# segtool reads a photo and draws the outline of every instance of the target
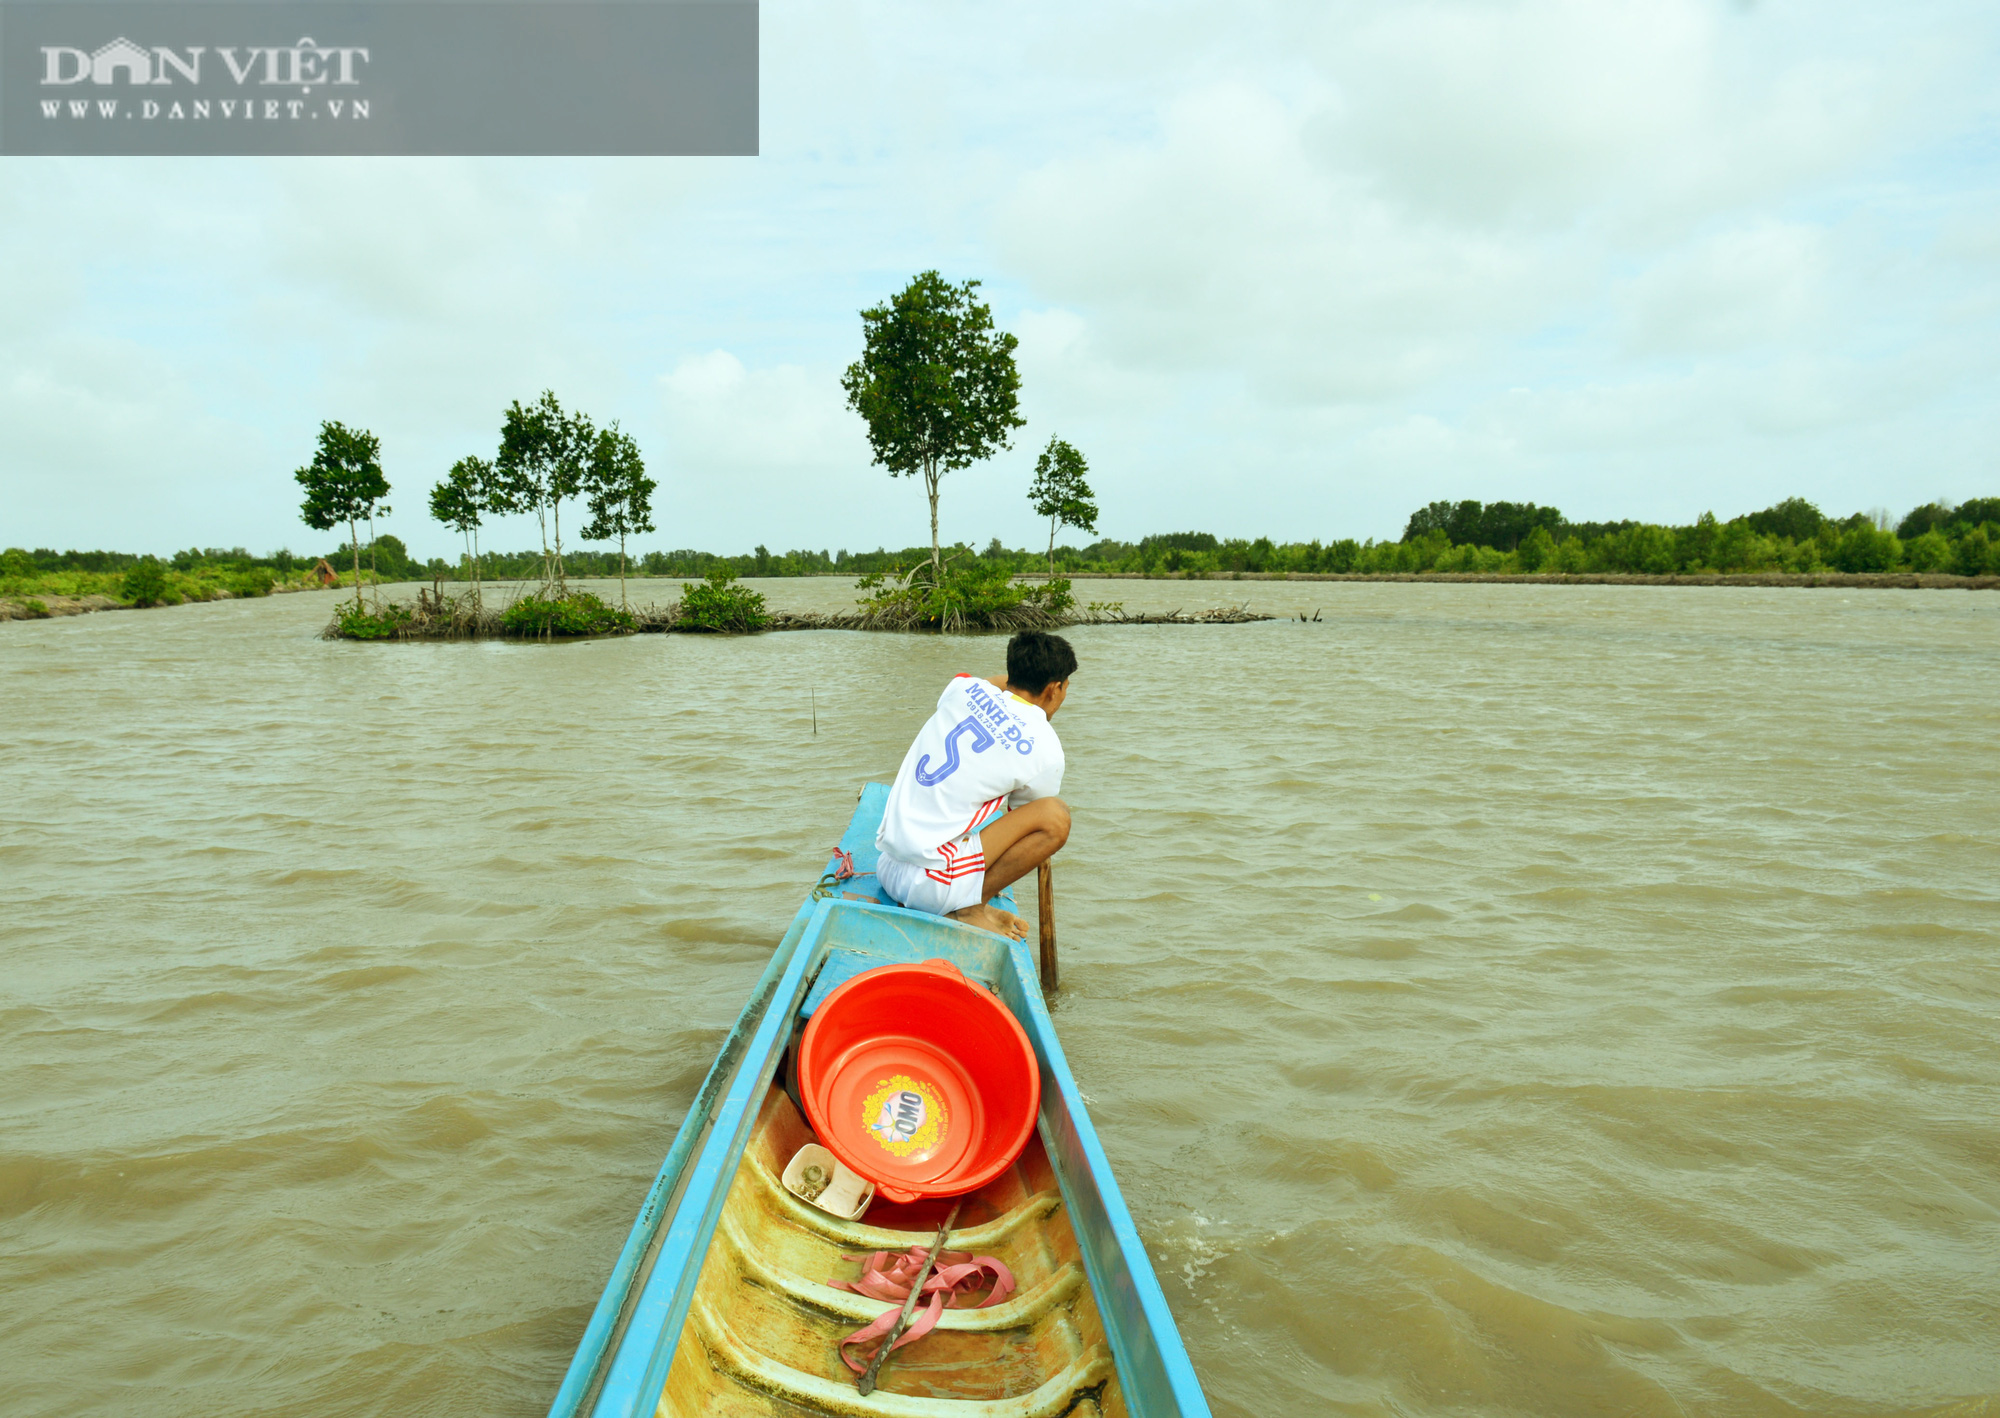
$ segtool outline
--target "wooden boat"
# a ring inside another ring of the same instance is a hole
[[[1192,1418],[1209,1412],[1180,1336],[1061,1051],[1025,944],[892,905],[874,883],[874,840],[888,788],[867,784],[841,846],[857,874],[848,878],[841,854],[795,918],[719,1053],[646,1198],[551,1409],[549,1418],[689,1418],[693,1415],[865,1415],[871,1418]],[[803,1022],[838,983],[877,965],[944,958],[996,990],[1028,1033],[1042,1073],[1037,1133],[1013,1168],[966,1198],[949,1246],[996,1256],[1012,1269],[1020,1289],[993,1308],[946,1310],[937,1329],[891,1357],[873,1394],[864,1398],[837,1353],[840,1338],[880,1315],[885,1304],[825,1284],[858,1271],[844,1255],[931,1245],[950,1202],[876,1203],[860,1222],[843,1222],[796,1199],[778,1181],[788,1157],[812,1136],[778,1071]]]

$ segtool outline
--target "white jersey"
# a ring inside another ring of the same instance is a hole
[[[889,795],[877,837],[878,849],[944,882],[985,868],[975,833],[995,812],[1059,793],[1065,764],[1062,748],[1042,709],[984,680],[962,673],[946,686],[933,713],[906,754]]]

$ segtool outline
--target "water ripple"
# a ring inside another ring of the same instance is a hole
[[[2000,1406],[2000,655],[2000,598],[1938,594],[1250,584],[1092,588],[1142,609],[1243,598],[1278,612],[1322,607],[1320,624],[1077,630],[1082,666],[1063,724],[1077,832],[1058,869],[1064,956],[1061,1033],[1219,1414],[1996,1416]],[[348,646],[314,640],[328,599],[306,596],[0,628],[0,683],[14,751],[0,838],[0,1286],[9,1414],[204,1414],[542,1413],[644,1189],[748,987],[845,822],[858,782],[887,776],[945,676],[997,667],[998,642],[813,633],[743,641],[667,636],[581,646]],[[800,609],[831,609],[852,592],[818,581],[767,587]]]

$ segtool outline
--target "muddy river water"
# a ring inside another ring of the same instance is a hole
[[[2000,1414],[2000,594],[1518,586],[1082,583],[1137,610],[1242,600],[1318,622],[1075,630],[1082,667],[1060,719],[1077,831],[1059,867],[1063,1041],[1219,1415]],[[860,782],[887,776],[947,676],[998,669],[1001,641],[814,632],[736,639],[660,636],[557,646],[327,644],[326,593],[0,626],[0,1413],[40,1415],[540,1415],[647,1185],[724,1031],[845,822]],[[852,592],[829,580],[763,584],[780,606],[837,609]]]

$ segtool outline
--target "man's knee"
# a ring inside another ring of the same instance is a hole
[[[1066,803],[1058,797],[1040,800],[1047,813],[1047,821],[1043,829],[1053,835],[1057,849],[1065,844],[1070,834],[1071,816]]]

